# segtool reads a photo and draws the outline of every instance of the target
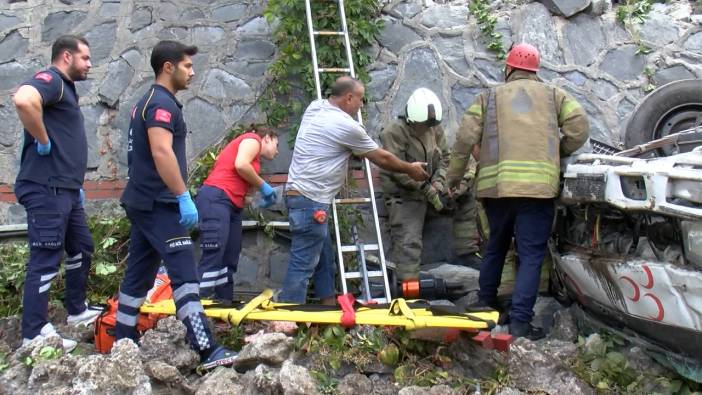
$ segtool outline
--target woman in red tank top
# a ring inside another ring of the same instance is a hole
[[[259,189],[263,197],[262,207],[269,207],[276,199],[274,189],[260,177],[260,157],[271,160],[278,154],[278,139],[276,133],[268,128],[251,126],[250,130],[232,140],[220,153],[209,175],[201,187],[196,198],[196,203],[199,214],[200,244],[202,255],[198,268],[200,283],[200,296],[205,297],[214,297],[218,299],[229,300],[233,299],[233,275],[236,270],[241,249],[242,229],[242,210],[245,204],[245,196],[250,188],[255,187]]]

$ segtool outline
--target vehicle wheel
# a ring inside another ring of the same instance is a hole
[[[670,135],[677,132],[699,126],[702,122],[702,79],[689,79],[671,82],[656,89],[647,96],[637,105],[629,119],[625,128],[625,144],[628,148]],[[696,133],[684,137],[679,141],[678,146],[670,145],[651,152],[648,156],[666,156],[691,151],[694,147],[702,145],[702,133]]]

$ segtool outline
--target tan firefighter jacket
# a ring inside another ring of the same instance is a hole
[[[542,83],[535,73],[516,70],[504,85],[489,90],[480,94],[463,116],[451,157],[447,176],[450,187],[457,185],[463,174],[473,146],[477,144],[480,148],[478,173],[476,186],[478,198],[530,197],[535,198],[552,198],[558,195],[559,187],[560,155],[570,155],[587,141],[589,127],[586,114],[580,104],[561,89]]]
[[[383,147],[404,161],[411,162],[419,161],[428,163],[426,170],[430,177],[429,183],[437,182],[445,186],[446,182],[445,176],[449,158],[449,153],[443,128],[439,125],[428,129],[424,132],[419,132],[409,125],[402,119],[396,119],[381,132],[380,137]],[[394,173],[381,169],[380,175],[381,185],[385,196],[416,200],[424,200],[423,182],[414,181],[407,175],[403,173]],[[475,168],[470,174],[470,166],[465,173],[465,177],[474,178]]]

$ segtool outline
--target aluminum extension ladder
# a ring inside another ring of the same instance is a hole
[[[348,292],[347,280],[360,279],[362,296],[358,299],[364,302],[373,301],[379,303],[386,303],[390,301],[391,297],[386,265],[381,236],[370,164],[369,159],[363,158],[363,165],[370,196],[358,198],[335,198],[332,203],[336,243],[343,294]],[[309,32],[311,54],[317,99],[322,99],[320,79],[320,73],[347,73],[355,79],[355,74],[343,0],[336,0],[338,7],[342,31],[314,31],[310,0],[305,0],[307,25]],[[340,235],[338,213],[337,206],[347,204],[354,205],[355,204],[371,204],[377,243],[366,244],[361,241],[357,227],[353,225],[352,231],[354,244],[348,245],[343,245]],[[316,46],[316,36],[342,36],[347,56],[348,68],[319,68],[318,64]],[[369,271],[366,264],[366,254],[370,251],[376,251],[380,262],[380,270]],[[370,285],[370,279],[383,279],[383,297],[372,297]],[[344,259],[344,254],[356,253],[358,264],[358,271],[347,271]],[[357,121],[362,124],[362,116],[360,110],[357,114]]]

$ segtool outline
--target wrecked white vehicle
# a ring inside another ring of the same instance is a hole
[[[576,300],[592,314],[608,325],[625,333],[629,338],[643,346],[658,359],[692,380],[702,382],[702,148],[696,139],[701,135],[698,113],[688,111],[687,119],[678,114],[678,130],[669,127],[668,133],[651,136],[664,138],[639,145],[634,149],[618,152],[608,147],[598,150],[609,154],[580,154],[564,170],[563,186],[551,248],[554,264],[552,290],[562,302],[567,299]],[[667,127],[675,115],[668,111]],[[691,129],[678,133],[682,124]]]

